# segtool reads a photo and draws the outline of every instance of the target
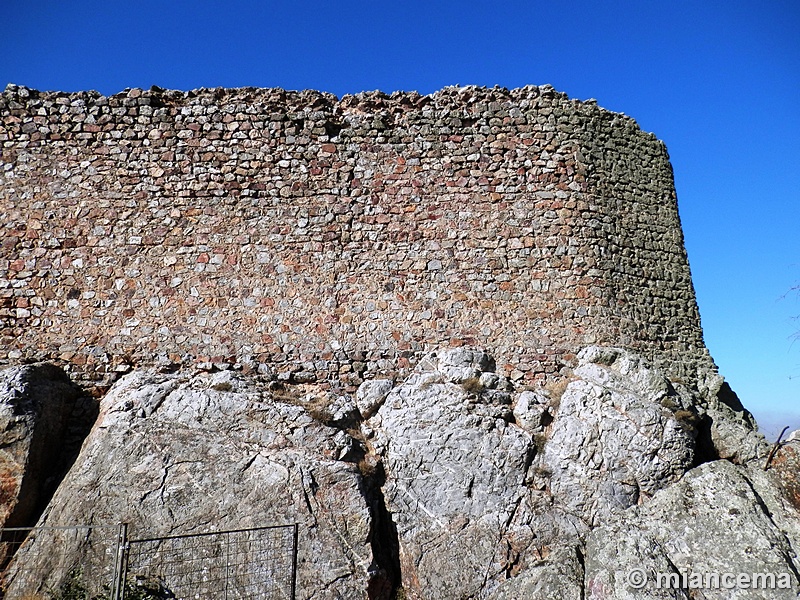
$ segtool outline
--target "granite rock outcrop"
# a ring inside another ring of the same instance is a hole
[[[74,458],[81,441],[94,417],[91,410],[91,402],[82,397],[82,392],[60,368],[47,364],[39,364],[0,370],[0,527],[22,526],[36,520]]]
[[[118,382],[101,402],[100,414],[71,471],[62,481],[39,523],[48,525],[127,521],[134,531],[163,535],[291,521],[300,523],[298,598],[393,599],[398,593],[413,599],[688,598],[687,591],[631,587],[628,573],[642,568],[647,576],[738,570],[787,576],[789,587],[769,596],[756,592],[735,598],[788,598],[799,592],[797,549],[800,542],[800,514],[785,470],[761,468],[768,449],[760,436],[732,411],[722,431],[736,431],[734,439],[723,439],[726,447],[745,439],[754,459],[719,459],[709,413],[717,400],[677,386],[639,356],[618,348],[588,347],[579,353],[577,366],[563,382],[523,390],[497,372],[493,357],[476,348],[445,349],[427,355],[405,381],[367,381],[352,397],[312,384],[287,385],[275,377],[247,375],[231,371],[160,373],[150,370],[133,372]],[[40,534],[7,573],[10,591],[26,589],[24,561],[48,561],[48,537]],[[787,462],[792,451],[789,445],[777,455],[776,466]],[[51,588],[65,574],[52,569]],[[734,598],[724,590],[706,598]]]
[[[371,515],[356,464],[340,459],[344,447],[338,430],[319,423],[301,406],[278,399],[264,386],[230,372],[188,375],[135,372],[122,379],[101,402],[98,420],[85,442],[77,462],[59,487],[39,524],[44,525],[130,523],[132,535],[145,533],[152,536],[251,527],[265,524],[300,523],[304,535],[298,558],[298,579],[305,598],[358,597],[368,588],[374,560],[370,543]],[[26,551],[31,561],[45,561],[44,565],[19,562],[8,576],[8,593],[13,595],[55,589],[66,574],[46,565],[58,557],[46,551],[56,533],[43,532]],[[32,590],[26,574],[45,572],[54,579],[36,580]]]

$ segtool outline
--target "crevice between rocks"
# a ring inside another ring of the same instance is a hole
[[[32,527],[36,523],[77,458],[84,440],[94,424],[99,412],[97,402],[89,396],[82,395],[77,398],[64,426],[62,442],[54,445],[47,431],[36,431],[33,436],[31,454],[18,496],[19,500],[5,522],[5,527]]]
[[[398,532],[392,516],[386,505],[383,489],[386,482],[386,473],[380,457],[374,455],[368,447],[366,441],[360,434],[360,420],[349,422],[345,424],[339,424],[354,442],[354,447],[344,460],[355,462],[360,472],[360,490],[369,510],[371,519],[371,527],[369,538],[373,561],[368,570],[368,579],[367,596],[369,600],[395,600],[401,587],[402,579]]]
[[[399,550],[399,540],[396,526],[386,504],[382,489],[387,477],[380,461],[369,474],[362,474],[362,492],[369,508],[372,521],[370,535],[370,542],[374,563],[369,567],[368,600],[394,600],[401,585],[402,577]]]
[[[99,402],[96,397],[70,380],[69,376],[56,366],[44,363],[29,366],[30,372],[23,375],[32,421],[28,454],[14,505],[2,526],[6,528],[26,528],[35,526],[80,453],[82,445],[95,423],[99,414]],[[0,542],[10,542],[0,554],[0,572],[6,567],[20,544],[28,534],[23,531],[3,531]]]
[[[585,600],[586,594],[586,570],[584,550],[580,546],[576,546],[575,551],[577,560],[580,566],[582,572],[579,579],[580,585],[580,600]]]
[[[347,435],[351,441],[350,448],[338,459],[355,465],[358,470],[360,479],[359,488],[370,514],[371,524],[369,539],[372,556],[372,564],[368,567],[367,596],[368,600],[396,600],[401,589],[402,578],[398,532],[392,516],[387,507],[383,491],[386,480],[386,474],[381,458],[374,453],[360,429],[364,418],[357,409],[346,411],[336,418],[331,414],[326,406],[315,403],[304,402],[292,397],[291,401],[303,407],[309,415],[323,425],[337,430]]]

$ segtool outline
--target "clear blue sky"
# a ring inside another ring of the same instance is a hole
[[[682,220],[707,343],[723,374],[768,431],[785,422],[800,427],[800,340],[793,343],[792,334],[800,328],[800,299],[789,290],[800,281],[800,3],[796,0],[649,1],[645,0],[458,2],[273,1],[143,0],[70,1],[2,0],[0,14],[0,85],[11,82],[41,89],[76,90],[95,89],[109,95],[127,87],[276,86],[291,89],[321,89],[339,95],[372,89],[431,92],[450,84],[517,86],[548,83],[578,99],[596,98],[601,106],[629,115],[666,142],[673,162]]]

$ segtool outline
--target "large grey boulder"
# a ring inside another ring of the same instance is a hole
[[[748,477],[746,470],[723,460],[704,464],[689,472],[678,482],[660,491],[647,504],[630,509],[610,523],[594,529],[588,537],[585,550],[586,600],[630,600],[642,598],[703,598],[709,600],[754,599],[775,600],[797,598],[800,591],[798,572],[800,565],[795,549]],[[748,584],[725,585],[725,579],[715,588],[712,577],[745,574],[750,580]],[[774,587],[755,587],[756,574],[774,578]],[[677,589],[671,581],[680,582],[683,590]]]
[[[386,477],[383,493],[397,531],[403,586],[409,598],[580,598],[589,583],[598,589],[598,577],[584,578],[582,560],[585,541],[599,527],[630,518],[629,512],[649,503],[663,490],[676,486],[699,459],[698,443],[707,409],[699,395],[677,386],[635,354],[618,348],[589,347],[580,353],[573,372],[558,384],[511,393],[502,378],[493,373],[494,362],[481,351],[465,348],[437,352],[424,360],[404,383],[390,391],[374,414],[362,425],[369,447],[383,461]],[[667,569],[670,560],[653,540],[644,537],[638,545],[638,561]],[[747,439],[757,441],[739,420],[732,427]],[[670,591],[657,597],[681,598],[683,592]],[[623,536],[608,537],[608,544],[624,544]]]
[[[511,396],[505,392],[482,388],[479,382],[482,368],[490,368],[494,362],[480,352],[458,349],[440,353],[425,360],[407,381],[390,392],[378,412],[365,423],[364,429],[372,450],[382,458],[386,476],[383,492],[397,531],[404,588],[411,597],[438,598],[475,598],[494,581],[504,577],[508,564],[510,525],[527,491],[525,483],[534,452],[531,436],[512,423]]]
[[[677,395],[663,376],[638,357],[621,349],[590,347],[578,354],[579,363],[558,402],[541,464],[550,474],[549,488],[554,498],[567,511],[581,517],[590,528],[604,522],[616,511],[635,505],[676,480],[692,466],[695,454],[695,432],[687,421],[694,414],[682,406],[687,402]]]
[[[99,419],[40,522],[46,525],[130,522],[133,538],[294,522],[300,523],[299,599],[358,598],[389,600],[402,583],[401,597],[416,600],[606,599],[651,598],[787,598],[797,591],[797,549],[800,542],[798,454],[791,443],[777,453],[770,469],[763,471],[764,444],[719,380],[708,379],[694,387],[670,381],[635,354],[619,348],[589,347],[579,353],[574,368],[559,381],[519,390],[494,370],[494,360],[481,349],[457,348],[432,353],[398,386],[387,380],[366,381],[352,398],[331,388],[307,384],[288,387],[247,378],[231,371],[203,374],[134,372],[117,383],[102,402]],[[795,574],[789,589],[771,595],[676,588],[631,588],[628,576],[634,568],[652,578],[658,573],[753,571]],[[11,594],[55,588],[67,572],[68,558],[78,552],[56,534],[44,532],[20,551],[8,575]],[[49,576],[26,588],[25,574],[37,569]],[[696,465],[722,454],[730,460]],[[67,548],[58,556],[47,549]]]
[[[356,404],[362,418],[367,418],[374,414],[394,387],[392,379],[376,379],[364,381],[357,390],[356,395]]]
[[[298,569],[298,598],[366,598],[368,588],[382,586],[373,580],[384,575],[372,552],[373,521],[364,483],[355,463],[337,460],[342,454],[342,432],[315,421],[304,408],[278,399],[264,385],[229,372],[195,375],[136,372],[119,381],[102,401],[100,418],[84,445],[80,457],[60,487],[39,524],[53,525],[130,523],[130,537],[150,537],[300,522]],[[44,531],[19,559],[19,568],[10,574],[12,595],[57,588],[64,573],[48,569],[50,536]],[[50,572],[46,580],[38,582],[33,589],[23,587],[25,572]]]
[[[10,367],[0,370],[0,527],[15,527],[32,525],[46,504],[69,465],[77,432],[73,431],[77,402],[81,395],[80,389],[72,383],[66,373],[57,366],[45,363]]]
[[[762,434],[758,432],[758,428],[753,417],[743,406],[737,396],[721,376],[715,373],[708,373],[698,382],[699,394],[699,403],[709,428],[707,433],[710,458],[721,458],[730,460],[738,464],[742,464],[764,458],[768,452],[768,446]]]
[[[561,394],[551,388],[508,393],[501,381],[486,376],[495,363],[479,351],[461,348],[437,353],[421,363],[412,377],[390,392],[376,414],[364,426],[372,450],[381,457],[386,471],[385,498],[397,529],[405,590],[422,598],[465,598],[494,593],[524,595],[549,586],[549,579],[581,580],[583,575],[565,579],[555,576],[562,568],[544,555],[557,548],[556,557],[568,552],[594,527],[616,513],[646,499],[681,476],[694,462],[695,432],[675,415],[683,402],[660,373],[648,367],[642,360],[622,350],[593,348],[582,353],[573,375]],[[506,583],[507,578],[526,574],[522,580]],[[494,381],[494,389],[482,386],[481,381]]]

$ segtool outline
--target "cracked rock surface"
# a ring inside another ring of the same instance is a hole
[[[72,429],[79,425],[74,417],[79,403],[80,391],[60,368],[49,364],[33,364],[0,370],[0,527],[16,527],[28,525],[37,518],[67,468],[72,457]]]
[[[373,451],[382,457],[386,472],[384,497],[397,528],[403,588],[409,598],[542,598],[646,598],[648,591],[608,585],[597,565],[616,565],[630,542],[628,569],[649,556],[651,568],[669,569],[673,557],[661,549],[667,540],[705,556],[718,555],[705,566],[788,567],[777,558],[792,554],[792,548],[761,509],[744,510],[758,503],[745,475],[749,468],[719,461],[697,468],[707,414],[725,415],[717,404],[672,383],[640,358],[621,349],[589,347],[580,353],[573,373],[558,386],[512,392],[494,372],[493,360],[477,351],[460,349],[438,352],[422,362],[412,376],[389,393],[378,412],[362,425]],[[749,493],[742,506],[727,507],[748,524],[742,543],[777,549],[763,562],[748,566],[723,549],[735,540],[720,540],[717,531],[729,518],[718,511],[715,494],[737,497]],[[716,425],[716,431],[733,430],[752,453],[766,450],[763,441],[741,419]],[[696,496],[697,507],[680,513],[693,484],[708,479],[702,469],[726,474],[707,481],[714,493]],[[770,513],[782,511],[784,529],[798,519],[794,509],[775,499]],[[777,495],[775,483],[764,473],[759,485]],[[696,531],[689,537],[685,532],[693,522]],[[685,597],[672,591],[664,597]],[[714,455],[714,446],[702,452]],[[651,529],[662,532],[653,539]]]
[[[786,590],[777,586],[782,581],[776,578],[776,589],[702,589],[702,598],[710,600],[736,598],[780,600],[798,597],[798,569],[800,562],[787,535],[772,516],[773,498],[767,504],[757,491],[744,470],[723,459],[702,465],[691,471],[679,482],[657,493],[651,502],[626,512],[619,520],[596,529],[589,535],[586,546],[586,561],[587,600],[642,598],[645,592],[648,598],[692,598],[673,589],[657,589],[657,574],[696,575],[733,573],[749,575],[762,574],[783,575],[791,585]],[[635,569],[642,569],[649,582],[644,591],[632,587],[626,577]]]
[[[617,511],[629,507],[680,477],[693,464],[695,443],[691,430],[665,404],[675,407],[682,401],[672,390],[667,380],[636,357],[614,349],[589,348],[581,353],[579,365],[561,398],[544,452],[543,465],[551,475],[550,490],[567,512],[579,516],[589,526],[597,526]]]
[[[364,425],[373,448],[383,459],[387,475],[384,491],[388,510],[393,516],[399,540],[401,568],[405,590],[426,597],[475,598],[490,582],[506,577],[509,525],[527,491],[525,482],[534,452],[531,435],[512,424],[511,394],[497,389],[484,389],[477,382],[482,369],[493,363],[486,354],[460,349],[429,357],[407,381],[390,392],[377,414]]]
[[[40,524],[50,525],[130,523],[132,538],[235,529],[298,522],[304,534],[298,557],[298,598],[359,598],[367,587],[373,558],[370,543],[371,518],[358,471],[353,464],[335,460],[342,450],[337,446],[336,430],[314,421],[302,407],[275,400],[265,387],[227,372],[189,376],[136,372],[119,381],[102,401],[100,418],[84,444],[81,455],[55,495]],[[57,587],[60,556],[42,550],[55,543],[47,531],[17,559],[25,567],[11,574],[10,596]],[[25,575],[32,571],[45,572],[53,576],[28,588]]]
[[[57,490],[40,525],[130,523],[132,538],[299,522],[298,597],[306,599],[423,600],[613,600],[670,598],[730,600],[795,598],[800,592],[800,509],[796,436],[775,454],[770,470],[762,469],[769,448],[751,426],[751,419],[717,377],[692,387],[671,381],[630,351],[592,346],[581,351],[568,375],[543,387],[517,389],[496,371],[492,356],[476,348],[454,348],[431,353],[404,382],[366,381],[352,398],[311,384],[292,387],[227,371],[203,374],[134,372],[117,383],[101,403],[101,413],[76,462]],[[656,587],[657,576],[728,572],[784,576],[782,588],[736,590]],[[8,577],[14,591],[39,592],[43,587],[26,588],[25,571],[33,566],[53,575],[44,585],[53,586],[66,566],[45,549],[65,544],[55,533],[44,533],[18,553]],[[647,577],[644,588],[633,588],[628,575],[637,568]]]

